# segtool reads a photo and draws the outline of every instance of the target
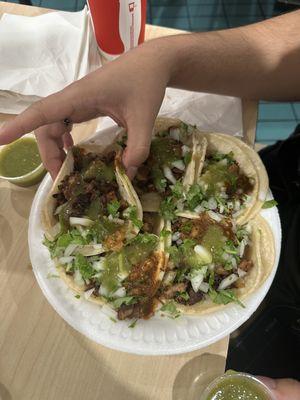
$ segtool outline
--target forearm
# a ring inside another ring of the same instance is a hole
[[[215,32],[201,33],[177,36],[161,39],[160,46],[160,51],[165,51],[168,55],[169,68],[170,72],[169,86],[185,89],[229,95],[252,99],[279,100],[300,100],[300,11],[298,11],[259,23],[239,28]]]

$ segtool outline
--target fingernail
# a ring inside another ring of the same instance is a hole
[[[273,390],[276,389],[277,384],[276,380],[273,379],[268,377],[262,376],[256,376],[256,378],[266,385],[269,389]]]
[[[129,178],[132,179],[133,179],[136,174],[137,170],[137,167],[131,166],[127,168],[126,172]]]

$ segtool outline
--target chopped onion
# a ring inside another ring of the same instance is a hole
[[[92,288],[84,292],[84,298],[87,300],[90,298],[94,290],[94,288]]]
[[[164,175],[172,184],[176,184],[176,179],[172,173],[171,169],[167,166],[163,166],[163,171]]]
[[[112,297],[116,297],[117,298],[126,296],[126,289],[123,287],[121,287],[117,289],[112,295]]]
[[[218,290],[222,290],[227,288],[239,278],[238,275],[234,274],[231,274],[222,280],[219,285]]]
[[[208,267],[209,271],[213,271],[215,268],[215,264],[213,263],[209,264]]]
[[[241,207],[241,204],[239,200],[236,200],[234,203],[234,209],[235,211],[239,211]]]
[[[243,270],[240,268],[238,268],[237,271],[239,277],[241,278],[245,276],[246,274],[247,276],[247,272]]]
[[[190,148],[186,145],[184,145],[181,147],[182,151],[183,156],[184,155],[190,152]]]
[[[173,166],[178,169],[182,171],[186,170],[185,169],[185,165],[183,161],[181,160],[175,160],[177,161],[172,162],[172,166]]]
[[[105,258],[103,257],[101,257],[98,261],[94,261],[92,264],[93,269],[95,269],[97,271],[103,271],[105,268],[105,263],[104,265]]]
[[[178,241],[176,240],[180,239],[180,234],[181,236],[180,232],[175,232],[172,236],[172,241]]]
[[[233,209],[234,207],[233,202],[231,201],[229,201],[227,205],[228,207],[228,209]]]
[[[201,284],[202,283],[204,278],[204,273],[202,272],[200,272],[196,275],[192,276],[190,280],[191,282],[192,287],[195,292],[198,292],[199,289]]]
[[[197,206],[194,210],[194,213],[195,211],[198,215],[199,214],[204,211],[204,208],[201,204]]]
[[[72,264],[70,263],[68,264],[67,264],[66,268],[66,272],[69,272],[72,268]]]
[[[76,268],[74,275],[74,280],[75,284],[79,286],[83,286],[85,284],[81,274],[79,270],[77,269]]]
[[[77,244],[69,244],[66,248],[64,252],[64,256],[67,257],[71,255],[75,250],[78,246]]]
[[[177,203],[176,205],[178,210],[179,211],[183,211],[184,209],[184,202],[181,198]]]
[[[218,161],[218,163],[217,164],[221,166],[226,166],[227,164],[227,159],[225,158],[221,159],[223,160]]]
[[[176,271],[168,271],[165,275],[163,281],[163,285],[166,286],[167,286],[173,282],[176,276]]]
[[[60,257],[58,260],[60,264],[67,264],[72,262],[72,261],[76,258],[71,256],[67,256],[65,257]]]
[[[223,214],[224,210],[224,206],[221,204],[219,206],[219,213],[222,214]]]
[[[76,252],[85,256],[92,256],[100,254],[105,252],[105,250],[102,244],[95,244],[91,245],[80,245],[76,251]]]
[[[209,197],[208,204],[208,208],[211,210],[213,210],[217,208],[217,202],[215,198],[211,197],[210,199]]]
[[[65,202],[64,204],[62,204],[55,209],[54,214],[55,215],[59,214],[60,212],[66,204]]]
[[[90,219],[86,218],[74,217],[70,217],[69,220],[70,225],[72,226],[79,225],[88,227],[92,225],[95,222]]]
[[[98,272],[92,276],[94,277],[92,278],[101,278],[102,276],[102,271]]]
[[[200,257],[201,257],[201,261],[203,261],[203,264],[210,264],[212,261],[212,255],[206,248],[201,245],[197,244],[194,248],[195,253]]]
[[[109,220],[117,224],[122,225],[126,222],[125,221],[119,218],[115,218],[110,214],[108,217]]]
[[[235,257],[232,256],[231,261],[231,263],[234,269],[237,267],[237,262],[235,258]]]
[[[178,239],[176,242],[177,245],[180,245],[184,242],[180,239]]]
[[[208,215],[214,220],[218,222],[220,222],[222,220],[221,216],[213,211],[209,210],[211,211],[208,211]]]
[[[107,297],[109,294],[109,292],[106,287],[102,284],[99,289],[99,292],[101,296],[103,296]]]
[[[176,127],[172,127],[170,128],[169,129],[169,133],[171,137],[175,140],[179,141],[180,139],[180,129]]]
[[[245,244],[244,240],[242,240],[239,247],[239,257],[242,258],[245,250]]]
[[[205,293],[207,293],[209,289],[209,284],[205,282],[202,282],[200,286],[199,285],[199,290],[200,290]]]
[[[164,276],[165,272],[161,270],[159,273],[158,278],[159,281],[162,281]]]

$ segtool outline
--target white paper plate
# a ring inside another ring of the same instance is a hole
[[[134,328],[128,328],[129,322],[122,321],[114,322],[110,320],[108,316],[103,313],[100,306],[89,302],[82,298],[76,299],[74,294],[61,279],[48,277],[52,274],[57,275],[55,267],[50,258],[48,250],[43,244],[43,231],[40,218],[42,205],[46,195],[51,186],[51,180],[48,174],[40,185],[33,202],[29,222],[29,247],[31,261],[36,278],[46,298],[59,315],[75,329],[92,340],[107,347],[126,352],[147,355],[161,355],[182,353],[192,351],[206,346],[221,339],[236,329],[249,318],[263,300],[273,280],[278,265],[281,243],[281,227],[278,212],[275,207],[262,211],[262,216],[266,218],[270,225],[274,234],[276,251],[276,259],[272,273],[261,287],[254,293],[244,300],[245,309],[235,304],[228,305],[219,311],[199,317],[189,317],[183,316],[174,320],[164,317],[156,316],[147,321],[139,321]]]

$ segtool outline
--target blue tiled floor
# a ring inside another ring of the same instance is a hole
[[[277,4],[275,0],[148,0],[147,9],[147,22],[151,24],[193,31],[202,31],[231,28],[259,21],[287,11],[285,6]],[[300,123],[300,103],[271,103],[261,102],[259,109],[259,118],[257,136],[258,141],[266,143],[271,143],[278,139],[282,139],[292,132],[297,123]],[[69,11],[74,11],[82,9],[86,0],[32,0],[33,5]],[[18,0],[10,0],[10,1],[18,3]]]

